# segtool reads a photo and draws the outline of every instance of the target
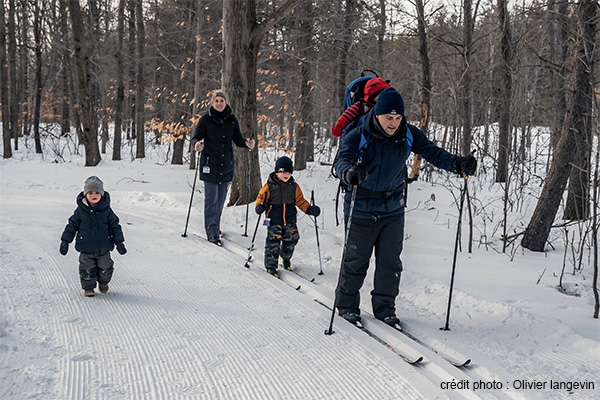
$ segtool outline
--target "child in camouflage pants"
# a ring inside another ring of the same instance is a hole
[[[309,202],[305,199],[299,186],[292,177],[293,169],[293,164],[290,158],[283,156],[276,161],[274,172],[270,174],[267,182],[261,189],[257,197],[255,210],[259,215],[266,211],[265,220],[269,221],[265,248],[264,261],[267,272],[277,277],[278,260],[281,255],[284,269],[292,270],[291,259],[296,245],[299,239],[299,234],[296,222],[297,212],[296,207],[300,208],[304,213],[317,217],[320,213],[320,208],[315,205],[311,206]]]

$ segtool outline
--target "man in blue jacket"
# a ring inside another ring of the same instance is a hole
[[[367,273],[370,258],[374,247],[376,259],[373,289],[371,293],[374,316],[392,326],[397,326],[400,321],[396,316],[395,301],[398,294],[402,264],[400,258],[403,244],[405,203],[403,190],[407,176],[406,162],[411,150],[439,168],[455,173],[469,175],[475,174],[477,161],[473,156],[462,157],[454,155],[439,147],[429,140],[420,129],[407,123],[404,114],[404,102],[401,94],[393,88],[387,88],[380,94],[376,106],[365,116],[363,124],[347,134],[343,141],[334,167],[343,184],[350,188],[345,195],[344,212],[348,228],[344,256],[336,292],[336,306],[340,315],[352,323],[360,322],[360,291]],[[353,205],[352,200],[354,189],[356,192]]]

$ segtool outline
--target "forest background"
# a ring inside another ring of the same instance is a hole
[[[584,247],[593,251],[597,271],[599,113],[598,54],[599,5],[596,0],[497,1],[307,0],[57,0],[49,3],[32,0],[3,0],[0,4],[0,96],[2,117],[3,157],[8,159],[21,145],[42,153],[41,141],[51,141],[52,153],[43,156],[62,163],[64,153],[85,151],[86,166],[95,166],[102,160],[101,154],[112,153],[112,160],[144,158],[146,146],[168,146],[168,162],[196,168],[196,155],[188,145],[196,122],[207,109],[211,90],[223,88],[245,135],[258,138],[259,149],[283,150],[293,156],[296,170],[301,170],[319,154],[332,161],[339,143],[329,132],[340,114],[346,85],[368,68],[387,80],[404,95],[407,118],[449,151],[464,155],[475,149],[480,159],[487,158],[494,170],[481,170],[504,188],[504,213],[518,206],[526,185],[542,186],[536,208],[524,229],[510,231],[506,223],[502,226],[505,248],[519,238],[522,247],[541,252],[548,246],[548,234],[561,218],[561,226],[577,225],[578,241],[570,245],[582,255]],[[257,152],[237,151],[229,205],[240,205],[254,198],[262,182]],[[531,146],[533,128],[542,126],[549,133],[546,147]],[[416,157],[410,174],[427,178],[428,167]],[[480,140],[473,142],[474,127],[483,127]],[[547,163],[540,165],[534,151],[542,151]]]

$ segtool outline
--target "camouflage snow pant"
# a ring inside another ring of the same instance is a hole
[[[299,232],[296,224],[280,225],[270,225],[267,231],[267,235],[265,243],[265,248],[264,261],[266,269],[276,269],[278,265],[278,260],[281,255],[282,260],[290,260],[293,254],[295,247],[299,240]]]
[[[90,290],[95,288],[97,283],[102,284],[108,284],[112,277],[114,269],[114,262],[110,256],[110,250],[104,254],[100,255],[96,255],[91,253],[80,253],[79,260],[79,270],[81,285],[84,290]]]

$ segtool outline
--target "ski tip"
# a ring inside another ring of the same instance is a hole
[[[407,359],[407,362],[411,364],[417,364],[423,361],[423,356],[421,356],[415,359],[409,360],[411,359]]]

